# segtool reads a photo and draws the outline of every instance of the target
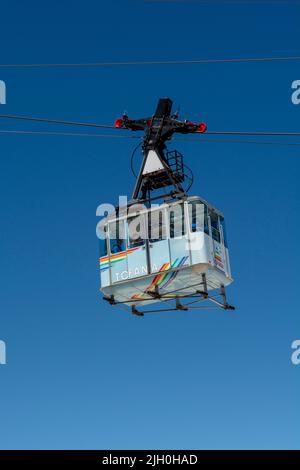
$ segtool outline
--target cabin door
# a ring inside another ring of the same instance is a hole
[[[190,265],[190,252],[188,232],[187,227],[185,215],[185,205],[182,203],[172,205],[169,209],[169,218],[170,240],[170,258],[171,268],[178,268]]]
[[[111,283],[117,283],[128,278],[127,253],[126,247],[125,224],[125,220],[116,220],[109,223],[109,233],[108,231],[110,249],[109,254],[107,257],[108,261],[104,258],[100,261],[101,265],[103,259],[103,269],[110,269]]]
[[[128,279],[130,279],[146,275],[148,274],[148,267],[146,245],[147,240],[146,225],[146,214],[141,214],[136,216],[130,217],[127,220],[127,257],[128,275]]]
[[[148,235],[149,257],[149,269],[151,273],[156,273],[160,271],[164,271],[170,269],[170,259],[169,246],[167,224],[167,215],[166,208],[153,210],[148,213]]]

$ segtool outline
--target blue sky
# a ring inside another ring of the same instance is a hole
[[[128,165],[134,141],[72,137],[0,135],[0,198],[1,216],[0,249],[1,256],[0,337],[7,345],[7,366],[0,366],[0,447],[4,449],[173,448],[199,449],[258,448],[299,448],[299,408],[300,368],[291,364],[291,342],[299,337],[299,182],[300,166],[299,147],[224,143],[178,142],[177,147],[194,170],[195,182],[192,193],[200,195],[225,212],[234,281],[228,292],[231,303],[237,305],[237,312],[182,312],[137,318],[106,306],[99,293],[98,244],[95,234],[97,205],[103,202],[116,202],[118,194],[131,194],[134,181]],[[200,2],[86,1],[18,2],[13,0],[1,6],[0,63],[91,62],[104,61],[246,57],[299,56],[300,6],[295,3]],[[0,69],[0,78],[7,84],[7,104],[0,107],[0,113],[111,123],[125,110],[136,118],[151,113],[159,96],[170,96],[181,108],[183,118],[206,122],[211,130],[299,131],[300,107],[291,103],[291,82],[300,78],[299,62],[118,67],[87,69]],[[72,129],[2,121],[0,129],[72,131]]]

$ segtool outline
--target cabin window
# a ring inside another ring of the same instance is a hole
[[[170,238],[178,238],[182,237],[185,233],[184,209],[184,208],[183,204],[177,204],[177,205],[170,207]]]
[[[148,233],[150,243],[154,242],[167,239],[166,215],[165,209],[161,210],[150,211],[148,214]]]
[[[204,203],[200,201],[192,201],[189,205],[189,212],[190,232],[203,232],[209,235],[208,209]]]
[[[220,224],[222,228],[224,243],[225,247],[228,247],[227,238],[225,222],[224,217],[220,217]]]
[[[185,225],[184,210],[184,206],[183,204],[179,204],[171,207],[170,208],[170,238],[179,238],[185,235]]]
[[[204,232],[208,235],[210,234],[209,225],[208,212],[208,208],[205,204],[204,209]]]
[[[105,236],[105,238],[100,238],[100,257],[103,257],[107,255],[107,239],[106,241],[107,226],[105,226],[103,230],[103,232]]]
[[[122,220],[116,220],[118,221],[111,222],[109,225],[110,250],[111,254],[119,253],[119,252],[127,250],[126,249],[125,234],[124,225],[124,221]]]
[[[129,248],[133,248],[141,246],[145,244],[146,234],[146,228],[145,219],[144,215],[138,215],[138,216],[127,218],[128,227],[127,231],[128,235],[128,246]]]
[[[204,216],[205,208],[204,204],[199,201],[194,201],[188,204],[189,215],[190,231],[193,232],[203,232],[204,228]]]
[[[221,241],[220,233],[219,228],[219,218],[216,212],[212,211],[210,211],[210,217],[212,234],[212,238],[216,241],[220,243]]]

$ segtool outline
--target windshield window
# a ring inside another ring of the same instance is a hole
[[[170,238],[177,238],[182,237],[185,233],[184,207],[182,203],[174,206],[173,205],[170,209]]]
[[[121,221],[115,221],[110,223],[109,226],[110,251],[111,253],[112,254],[127,250],[126,249],[126,245],[124,233],[124,222],[123,220]]]
[[[216,212],[212,211],[210,211],[210,217],[212,234],[212,238],[216,241],[220,243],[221,240],[219,228],[219,218]]]

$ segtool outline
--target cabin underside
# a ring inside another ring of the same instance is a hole
[[[163,302],[163,310],[187,310],[191,308],[207,308],[207,302],[214,308],[219,307],[225,309],[233,309],[226,301],[225,287],[231,283],[232,279],[225,276],[223,272],[218,269],[207,264],[199,264],[179,269],[165,271],[128,281],[121,282],[112,286],[106,287],[101,289],[104,294],[104,299],[113,305],[126,306],[130,307],[132,313],[139,315],[143,313],[138,309],[141,307],[146,308],[145,313],[153,311],[146,309],[152,307],[154,303]],[[161,311],[160,308],[155,311]],[[175,302],[175,306],[171,305]]]

